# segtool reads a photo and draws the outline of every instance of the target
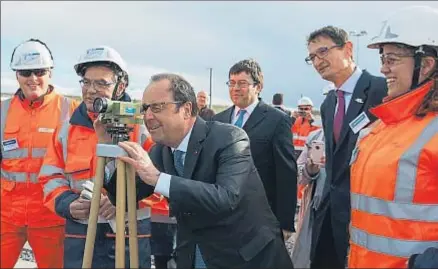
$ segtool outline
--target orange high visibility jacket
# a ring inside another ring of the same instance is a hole
[[[293,143],[295,150],[300,150],[300,151],[304,150],[305,144],[307,140],[308,135],[313,131],[320,129],[322,127],[311,125],[308,120],[302,117],[298,117],[295,121],[293,125],[291,130],[293,135]]]
[[[43,193],[42,188],[37,179],[47,147],[58,125],[69,119],[78,102],[60,95],[50,86],[49,93],[44,96],[42,100],[31,103],[25,98],[20,88],[13,98],[6,100],[1,103],[1,202],[1,221],[10,223],[17,226],[44,227],[55,226],[64,224],[64,220],[51,212],[43,205]]]
[[[93,127],[93,123],[89,116],[84,102],[75,111],[70,121],[65,123],[56,133],[46,155],[39,175],[39,179],[44,188],[44,201],[46,206],[52,211],[65,218],[71,218],[70,209],[70,204],[79,197],[80,193],[83,189],[82,184],[88,180],[93,181],[97,167],[96,147],[98,143],[98,139]],[[134,125],[134,131],[130,133],[130,140],[143,144],[147,137],[147,132],[144,125]]]
[[[424,118],[418,118],[413,114],[433,84],[430,82],[409,93],[384,103],[370,111],[380,119],[361,132],[351,160],[351,212],[350,245],[348,268],[407,268],[406,262],[411,255],[421,253],[430,247],[438,247],[438,113],[428,113]]]

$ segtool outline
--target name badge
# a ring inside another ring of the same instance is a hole
[[[369,123],[370,123],[370,119],[368,117],[365,112],[360,113],[355,119],[350,122],[349,125],[355,135],[357,133],[362,129]]]
[[[38,132],[43,133],[54,133],[54,129],[52,128],[46,128],[40,127],[39,129],[38,127]]]
[[[12,138],[14,139],[10,139],[2,141],[2,145],[5,152],[8,151],[10,151],[18,148],[18,143],[16,138]]]

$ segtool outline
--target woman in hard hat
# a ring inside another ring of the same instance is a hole
[[[387,79],[388,95],[380,106],[375,107],[370,111],[380,119],[367,128],[362,130],[351,161],[351,209],[350,246],[348,268],[438,268],[438,67],[438,30],[438,10],[427,7],[409,7],[396,12],[386,21],[380,33],[368,47],[381,50],[381,71]],[[421,24],[413,26],[413,22],[421,20]]]
[[[31,39],[15,47],[10,64],[11,69],[16,72],[17,81],[20,87],[12,98],[6,100],[1,103],[1,201],[1,256],[0,263],[2,268],[13,268],[19,257],[24,244],[28,241],[33,251],[38,268],[62,268],[63,262],[64,220],[45,207],[43,203],[43,187],[38,183],[37,178],[47,146],[52,139],[53,133],[58,124],[69,120],[70,116],[79,103],[59,95],[51,84],[52,70],[54,66],[52,55],[46,44],[36,39]]]

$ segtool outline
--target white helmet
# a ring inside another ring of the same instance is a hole
[[[106,46],[97,46],[86,50],[85,53],[80,56],[78,61],[74,68],[76,72],[79,76],[83,76],[84,72],[88,66],[93,64],[100,63],[107,65],[116,72],[116,76],[123,77],[126,79],[126,87],[128,84],[128,71],[127,66],[125,62],[122,58],[120,54],[114,49],[110,47]]]
[[[368,48],[380,48],[382,44],[389,43],[399,43],[415,47],[419,47],[425,45],[427,46],[438,47],[438,33],[437,29],[438,23],[438,10],[427,6],[411,6],[398,10],[390,15],[387,20],[383,21],[383,25],[378,36],[372,38]],[[421,24],[417,23],[421,20]]]
[[[24,70],[41,69],[54,68],[54,63],[53,58],[51,52],[45,43],[37,39],[29,39],[16,47],[13,51],[10,64],[10,68],[15,71],[18,70]]]
[[[301,98],[300,98],[298,102],[298,106],[313,106],[313,103],[309,97],[303,97]]]

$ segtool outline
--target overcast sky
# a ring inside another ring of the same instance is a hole
[[[355,1],[323,2],[300,1],[296,2],[257,2],[253,1],[239,2],[106,2],[102,1],[52,2],[7,2],[1,1],[1,92],[14,92],[17,88],[16,76],[9,68],[10,57],[15,46],[28,38],[38,38],[47,43],[55,58],[54,83],[67,94],[80,95],[79,80],[73,69],[76,60],[85,49],[98,45],[108,45],[118,50],[127,63],[130,71],[130,86],[128,92],[136,98],[141,98],[141,94],[152,74],[160,72],[174,72],[183,75],[192,83],[196,91],[209,89],[209,67],[213,67],[213,103],[230,103],[226,85],[228,70],[237,61],[250,57],[255,58],[261,65],[265,78],[265,85],[261,95],[266,102],[271,103],[273,93],[282,92],[285,96],[285,106],[294,107],[301,94],[311,97],[317,107],[323,101],[322,88],[329,83],[322,80],[313,68],[303,61],[307,55],[306,38],[313,30],[328,25],[341,27],[348,31],[367,31],[368,35],[360,38],[360,43],[352,36],[355,52],[359,49],[359,65],[374,74],[380,75],[378,52],[366,48],[366,43],[380,32],[382,20],[396,8],[412,5],[427,5],[438,8],[438,2],[415,1],[385,2],[376,1],[360,2]]]

